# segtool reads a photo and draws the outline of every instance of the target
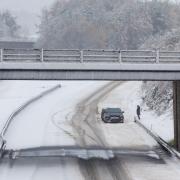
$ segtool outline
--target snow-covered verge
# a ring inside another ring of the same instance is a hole
[[[100,114],[102,108],[105,107],[119,107],[124,111],[126,112],[124,113],[125,119],[125,123],[127,127],[127,131],[123,132],[121,129],[125,125],[121,124],[109,124],[104,126],[104,133],[108,142],[112,145],[116,145],[117,147],[117,144],[121,145],[126,146],[129,144],[136,146],[136,144],[140,145],[141,143],[143,146],[143,140],[145,143],[148,138],[143,135],[144,136],[139,139],[135,138],[134,134],[141,136],[143,132],[142,133],[140,129],[135,128],[132,122],[134,121],[134,116],[136,116],[136,109],[137,105],[140,105],[142,109],[141,116],[141,120],[140,120],[147,128],[152,130],[157,133],[160,137],[167,141],[169,141],[173,139],[173,122],[172,109],[170,108],[165,111],[162,115],[158,116],[155,111],[148,109],[146,105],[143,103],[142,98],[142,83],[144,82],[124,82],[124,83],[107,95],[101,103],[99,103],[98,110]],[[116,133],[112,133],[108,132],[108,126],[113,126],[110,128],[113,128]],[[120,138],[118,138],[123,136],[123,133],[126,138],[127,139]],[[153,141],[152,143],[147,143],[149,146],[153,145]],[[142,142],[139,142],[141,138]],[[130,127],[132,128],[130,131]]]
[[[173,110],[173,97],[172,82],[163,82],[165,81],[157,82],[152,82],[148,81],[150,82],[143,82],[143,85],[141,86],[142,92],[141,90],[142,94],[141,96],[143,100],[142,105],[142,121],[145,126],[149,129],[155,132],[166,141],[168,142],[173,140],[174,138],[174,131]]]
[[[11,114],[14,111],[28,100],[33,97],[38,95],[40,93],[54,86],[55,85],[60,84],[60,82],[54,81],[0,81],[0,115],[1,113],[0,120],[0,132],[8,118]]]
[[[147,110],[142,111],[142,122],[146,127],[154,132],[155,132],[163,139],[167,142],[169,142],[173,140],[174,138],[174,129],[173,116],[173,112],[172,107],[168,109],[161,115],[159,117],[155,112]]]

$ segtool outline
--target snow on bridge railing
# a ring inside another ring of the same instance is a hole
[[[0,49],[0,62],[44,62],[48,63],[48,62],[71,63],[97,63],[95,62],[102,63],[156,63],[180,63],[180,52],[176,51],[170,51],[148,50],[114,50],[92,49],[86,50],[72,49]]]

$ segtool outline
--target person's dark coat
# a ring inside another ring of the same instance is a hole
[[[137,114],[139,121],[140,119],[140,117],[141,109],[139,105],[137,105]]]
[[[138,104],[137,109],[137,115],[139,116],[141,112],[140,111],[140,106]]]

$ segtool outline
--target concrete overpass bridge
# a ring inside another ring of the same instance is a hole
[[[174,97],[174,122],[175,146],[180,152],[180,51],[165,51],[143,50],[72,50],[62,50],[30,49],[0,49],[0,80],[129,80],[169,80],[173,81]]]
[[[156,51],[147,50],[145,51],[124,50],[120,51],[114,50],[54,50],[32,49],[1,49],[0,68],[0,79],[28,79],[49,80],[54,79],[69,80],[180,80],[180,52]]]

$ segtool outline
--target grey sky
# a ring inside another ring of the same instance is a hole
[[[27,11],[33,13],[40,14],[42,8],[48,6],[54,2],[56,0],[0,0],[0,7],[1,11],[3,9],[7,9],[15,11],[22,11],[20,10]]]
[[[24,33],[29,34],[26,36],[36,36],[37,29],[36,25],[39,24],[40,21],[39,16],[40,15],[43,8],[46,7],[50,6],[55,0],[0,0],[0,11],[6,10],[6,9],[10,10],[17,19],[19,25],[20,24]]]

